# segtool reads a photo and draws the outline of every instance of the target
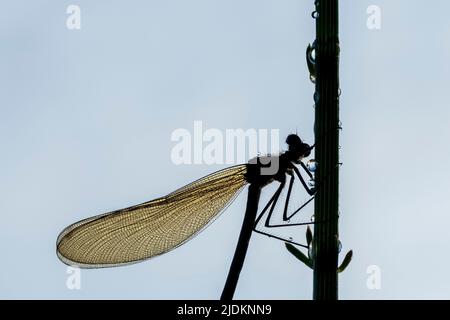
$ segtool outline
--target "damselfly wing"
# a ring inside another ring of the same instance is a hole
[[[231,203],[247,183],[245,176],[248,167],[244,164],[227,168],[206,176],[187,185],[163,197],[131,207],[92,217],[73,224],[62,231],[57,240],[57,255],[65,264],[74,265],[86,268],[95,268],[115,266],[139,262],[167,252],[181,245],[196,235],[223,212],[226,207]]]
[[[267,212],[265,227],[282,227],[287,225],[271,225],[270,220],[287,180],[285,176],[290,176],[282,220],[286,221],[303,207],[291,213],[288,212],[290,195],[296,175],[310,196],[315,192],[308,187],[295,165],[299,163],[311,178],[313,177],[301,160],[310,154],[312,147],[302,142],[298,135],[289,135],[286,141],[290,149],[276,157],[256,157],[256,162],[230,167],[206,176],[187,185],[163,197],[134,206],[92,217],[73,224],[62,231],[57,240],[57,255],[64,263],[86,268],[95,268],[116,266],[139,262],[167,252],[181,245],[196,235],[217,217],[231,203],[246,184],[252,184],[254,190],[259,189],[274,181],[281,182],[277,190],[258,217],[255,216],[258,205],[249,200],[245,217],[254,217],[240,233],[247,235],[242,239],[248,239],[252,230],[284,241],[285,239],[255,229],[258,223]],[[272,161],[259,161],[266,158],[276,159],[278,169],[270,174],[263,174],[265,168]],[[248,247],[248,240],[238,241],[238,247]],[[238,262],[231,265],[242,265],[243,255]],[[309,223],[297,223],[291,225],[304,225]]]

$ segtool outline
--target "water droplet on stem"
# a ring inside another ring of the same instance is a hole
[[[306,165],[309,171],[311,172],[315,172],[317,171],[318,163],[315,159],[310,159],[307,163]]]

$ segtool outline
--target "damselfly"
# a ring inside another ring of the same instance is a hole
[[[57,255],[64,263],[85,268],[95,268],[116,266],[139,262],[167,252],[183,244],[201,231],[219,215],[236,197],[246,184],[250,184],[246,212],[238,243],[222,298],[227,299],[232,298],[245,256],[252,231],[268,235],[281,240],[286,240],[255,228],[266,212],[265,227],[275,227],[288,226],[284,224],[270,224],[272,214],[282,191],[286,185],[287,177],[290,177],[283,213],[283,220],[287,221],[311,201],[313,197],[291,214],[287,210],[295,177],[299,179],[305,190],[312,196],[316,190],[308,186],[296,165],[300,165],[312,180],[313,176],[301,159],[309,156],[313,147],[305,143],[296,135],[292,134],[287,137],[288,150],[276,156],[257,157],[248,163],[227,168],[208,175],[181,188],[163,197],[134,206],[106,213],[79,221],[64,229],[57,239]],[[258,205],[261,188],[277,180],[281,184],[257,217]],[[304,225],[309,223],[287,224],[290,225]]]

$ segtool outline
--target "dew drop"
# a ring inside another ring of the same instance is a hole
[[[310,259],[315,258],[315,249],[314,240],[313,243],[312,241],[308,247],[308,256]]]
[[[314,222],[315,220],[315,215],[312,215],[310,219],[311,222]]]
[[[342,249],[342,244],[340,240],[337,240],[337,245],[338,253],[340,253]]]
[[[315,62],[316,58],[316,51],[314,47],[313,47],[313,51],[312,49],[310,56],[312,61]],[[312,45],[314,46],[314,44]]]
[[[319,17],[319,13],[317,11],[313,11],[311,15],[313,17],[311,18],[317,19]]]
[[[319,93],[317,92],[315,92],[313,96],[314,102],[317,104],[319,101]]]
[[[310,172],[316,172],[318,166],[318,162],[314,159],[312,159],[307,162],[307,167]]]
[[[315,188],[316,184],[315,180],[314,179],[310,179],[308,182],[309,187],[314,188]]]

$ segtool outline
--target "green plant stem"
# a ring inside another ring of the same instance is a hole
[[[338,300],[338,279],[337,275],[338,253],[338,195],[339,173],[339,68],[338,7],[338,0],[319,0],[316,10],[318,14],[316,21],[316,43],[315,62],[317,75],[316,82],[316,94],[317,98],[315,110],[315,157],[318,162],[318,170],[316,174],[316,179],[319,185],[315,198],[315,221],[325,221],[314,226],[314,270],[313,299],[318,300]]]

